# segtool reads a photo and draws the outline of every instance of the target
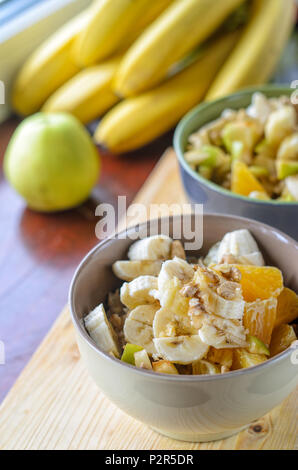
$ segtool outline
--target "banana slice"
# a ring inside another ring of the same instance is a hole
[[[125,282],[122,286],[120,290],[120,298],[122,303],[131,310],[140,305],[157,303],[159,298],[158,287],[158,282],[156,277],[150,276],[139,276],[129,283]]]
[[[294,200],[298,201],[298,173],[297,175],[289,176],[286,178],[285,179],[285,185],[287,190],[294,199]]]
[[[100,304],[93,310],[84,318],[84,322],[86,329],[93,340],[100,349],[107,353],[112,353],[114,356],[119,357],[119,351],[117,337],[107,317],[103,304]]]
[[[132,244],[129,249],[128,254],[128,258],[131,260],[156,260],[160,259],[164,260],[170,258],[170,255],[172,240],[170,237],[163,235],[155,235],[138,241]]]
[[[191,320],[189,316],[166,308],[160,308],[156,313],[153,323],[153,332],[155,338],[164,337],[171,337],[189,335],[197,335],[197,330],[191,324]]]
[[[221,242],[217,242],[216,244],[211,247],[208,253],[204,259],[204,264],[207,266],[209,266],[213,264],[217,264],[218,262],[218,250]]]
[[[221,318],[215,316],[205,315],[203,321],[203,326],[199,330],[199,336],[202,342],[210,346],[212,346],[216,349],[228,348],[247,347],[246,336],[246,331],[243,326],[239,321],[235,320],[230,320]]]
[[[194,279],[199,288],[200,312],[202,304],[205,311],[211,315],[216,315],[228,319],[237,319],[239,320],[243,318],[245,303],[243,299],[241,285],[237,282],[228,281],[222,276],[211,269],[207,268],[204,269],[199,267],[196,272]],[[192,308],[190,313],[195,314],[195,308]]]
[[[179,364],[189,364],[197,360],[203,358],[207,354],[209,347],[206,343],[203,343],[199,335],[193,335],[191,336],[183,336],[160,338],[154,338],[154,342],[156,349],[158,353],[163,359]]]
[[[128,318],[132,320],[142,322],[140,323],[146,324],[152,327],[154,320],[156,314],[160,309],[159,305],[148,305],[144,304],[146,305],[140,305],[132,310],[129,314]],[[137,344],[139,343],[135,343],[133,344]]]
[[[157,353],[153,341],[153,330],[152,325],[155,314],[159,307],[151,305],[140,305],[131,311],[125,321],[124,326],[124,332],[125,340],[130,343],[135,344],[142,347],[150,354]]]
[[[181,313],[187,313],[189,302],[187,298],[182,295],[180,291],[184,284],[190,281],[194,275],[194,270],[191,265],[184,260],[176,257],[172,260],[169,260],[164,262],[158,277],[158,287],[161,306],[171,309],[173,311]]]
[[[231,232],[225,234],[218,248],[217,257],[217,263],[227,262],[229,264],[233,264],[236,258],[236,263],[245,264],[250,264],[260,266],[265,265],[264,260],[256,242],[249,231],[246,229],[242,229]],[[233,257],[230,263],[228,257]]]
[[[115,262],[112,267],[114,274],[119,278],[126,281],[131,281],[136,278],[143,275],[158,276],[162,265],[162,260],[137,260],[129,261],[125,260],[121,260]]]
[[[203,301],[205,307],[207,311],[224,318],[229,319],[237,319],[239,320],[243,318],[245,303],[244,299],[234,300],[227,300],[222,297],[209,288],[202,292],[200,296]]]

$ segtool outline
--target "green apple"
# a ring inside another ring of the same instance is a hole
[[[258,126],[255,121],[250,120],[245,121],[239,121],[227,123],[223,129],[222,133],[222,137],[224,145],[227,151],[231,154],[234,159],[240,159],[244,161],[251,155],[254,147],[260,138],[261,134]]]
[[[121,359],[121,361],[125,362],[132,365],[135,365],[135,359],[134,355],[135,353],[140,351],[144,349],[143,348],[137,345],[136,345],[128,343],[125,346]]]
[[[258,177],[267,176],[269,175],[269,171],[266,167],[258,165],[251,165],[249,168],[251,172],[254,176],[258,178]]]
[[[296,132],[289,136],[284,139],[281,144],[278,150],[277,155],[277,159],[279,160],[290,161],[298,161],[298,133]]]
[[[194,150],[187,152],[186,158],[188,162],[194,165],[203,165],[207,167],[213,168],[218,166],[222,164],[223,162],[230,161],[230,157],[225,154],[220,148],[212,145],[204,145],[199,149]]]
[[[291,161],[277,160],[276,163],[277,175],[278,179],[284,179],[289,176],[298,174],[298,161]]]
[[[4,161],[4,170],[6,178],[19,194],[26,200],[29,207],[35,210],[47,212],[64,210],[79,205],[88,197],[99,176],[100,161],[97,150],[84,126],[73,116],[66,113],[37,113],[23,120],[14,133],[6,150]]]
[[[247,349],[249,353],[256,354],[270,355],[270,352],[267,346],[258,338],[254,336],[250,335],[249,335],[247,339],[248,341],[248,347]]]

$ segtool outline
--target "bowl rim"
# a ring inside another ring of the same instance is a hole
[[[237,92],[209,102],[204,102],[191,109],[179,122],[174,132],[173,140],[173,144],[179,163],[187,173],[188,173],[201,184],[206,186],[221,195],[227,196],[234,199],[239,199],[248,203],[271,206],[286,207],[294,207],[298,206],[298,201],[293,201],[283,202],[275,200],[263,200],[253,199],[246,196],[236,194],[229,190],[224,188],[213,182],[208,180],[200,175],[194,170],[190,166],[187,162],[184,157],[185,152],[182,145],[182,136],[184,132],[184,127],[198,115],[198,113],[204,112],[204,110],[219,104],[223,103],[231,98],[235,98],[249,95],[256,92],[266,93],[266,92],[270,91],[289,94],[295,90],[285,85],[275,85],[269,84],[257,87],[248,87]]]
[[[72,321],[76,330],[92,349],[104,359],[110,361],[119,367],[127,367],[134,373],[144,375],[148,378],[152,378],[157,376],[167,381],[194,382],[201,382],[219,380],[224,380],[246,374],[254,373],[256,371],[270,367],[271,364],[276,364],[283,361],[287,357],[291,355],[294,349],[291,346],[284,351],[260,364],[245,369],[241,369],[222,374],[206,375],[173,375],[161,373],[149,370],[142,369],[127,363],[103,351],[99,348],[88,334],[75,312],[74,303],[74,291],[78,276],[88,263],[95,253],[100,251],[103,246],[117,240],[112,234],[93,247],[84,257],[76,269],[70,284],[68,299],[68,304]],[[272,230],[280,236],[285,237],[290,244],[298,244],[295,240],[286,234],[271,226],[255,220],[239,216],[233,215],[214,213],[207,213],[202,217],[214,218],[235,219],[238,221],[246,223],[249,222],[264,228]],[[142,228],[150,221],[147,221],[130,226],[116,233],[121,240],[124,234],[135,230],[136,227]],[[149,220],[152,222],[162,221],[163,217]],[[182,216],[177,214],[170,216],[171,220]],[[196,214],[193,213],[183,214],[190,217]]]

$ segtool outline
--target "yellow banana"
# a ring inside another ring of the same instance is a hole
[[[82,123],[86,123],[100,116],[120,100],[112,90],[112,81],[121,57],[117,57],[101,64],[89,67],[81,71],[58,89],[45,103],[42,110],[48,112],[69,112],[78,118]]]
[[[153,22],[174,0],[158,0],[156,1],[152,1],[134,26],[127,34],[119,49],[121,51],[126,51],[133,43],[149,24]]]
[[[234,50],[224,65],[210,89],[206,97],[207,100],[215,99],[249,85],[257,85],[266,82],[270,77],[279,59],[294,24],[294,0],[254,0],[252,15],[250,20],[243,32],[242,36]]]
[[[114,53],[121,45],[127,34],[134,26],[136,21],[146,10],[152,0],[96,0],[89,11],[91,12],[87,26],[78,37],[74,46],[74,56],[78,65],[82,67],[92,65],[98,61],[102,60]]]
[[[102,120],[96,130],[94,137],[96,142],[106,146],[112,151],[118,153],[133,150],[149,142],[171,128],[179,119],[182,115],[201,100],[224,61],[234,46],[239,35],[238,33],[229,33],[208,46],[197,61],[184,70],[161,85],[150,91],[136,97],[128,98],[114,107]]]
[[[197,45],[204,41],[223,21],[231,12],[241,4],[243,0],[227,0],[223,1],[211,0],[177,0],[166,9],[139,37],[126,53],[121,64],[115,80],[115,88],[121,96],[131,96],[148,89],[157,84],[166,76],[169,68],[181,59]]]
[[[72,43],[77,34],[83,29],[87,21],[88,15],[88,11],[84,11],[61,28],[43,43],[38,48],[27,60],[21,68],[17,76],[13,86],[12,97],[12,104],[15,110],[21,114],[26,115],[36,112],[50,95],[67,80],[77,73],[79,69],[74,63],[71,57],[71,53]]]

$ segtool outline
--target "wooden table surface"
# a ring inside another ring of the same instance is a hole
[[[67,301],[68,286],[75,268],[81,259],[98,241],[95,235],[95,224],[99,219],[94,213],[96,205],[102,202],[112,203],[116,208],[117,195],[125,195],[129,204],[166,148],[170,145],[172,137],[170,133],[141,151],[117,157],[106,154],[102,156],[102,169],[99,181],[90,198],[84,205],[76,209],[58,214],[40,214],[27,209],[24,202],[5,181],[2,170],[3,155],[11,134],[18,123],[17,119],[13,118],[0,126],[0,283],[0,340],[4,342],[6,357],[5,364],[0,366],[0,403],[46,334]]]

